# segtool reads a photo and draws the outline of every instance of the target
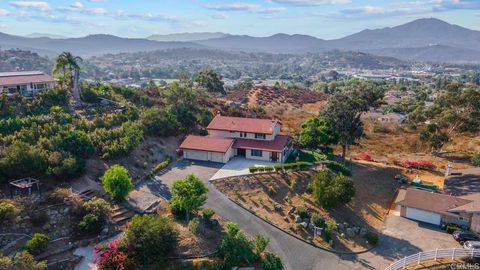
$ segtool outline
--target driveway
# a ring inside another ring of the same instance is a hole
[[[384,268],[394,261],[407,256],[423,251],[445,248],[461,247],[453,238],[451,235],[443,231],[439,230],[438,226],[428,224],[411,220],[393,214],[389,214],[385,221],[383,230],[380,236],[380,244],[373,251],[359,256],[365,262],[377,269],[381,266]]]
[[[270,238],[269,248],[274,252],[281,257],[286,269],[292,270],[303,269],[336,269],[340,270],[355,269],[365,269],[362,265],[348,260],[350,259],[356,261],[355,257],[339,259],[337,255],[313,247],[273,227],[230,201],[226,196],[216,189],[209,181],[220,169],[222,164],[181,160],[173,164],[170,170],[164,174],[156,177],[157,181],[161,181],[162,185],[170,186],[174,180],[183,178],[187,175],[193,173],[203,180],[209,188],[208,199],[205,207],[212,208],[217,213],[227,219],[238,224],[245,231],[252,236],[259,233]]]
[[[212,180],[224,178],[229,177],[249,174],[249,168],[256,166],[273,166],[279,163],[274,163],[269,161],[251,160],[239,157],[236,157],[232,159],[219,170],[215,174],[211,179]]]

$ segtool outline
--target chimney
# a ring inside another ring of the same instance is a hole
[[[452,172],[452,167],[450,163],[451,162],[449,162],[446,169],[446,176],[451,176]]]

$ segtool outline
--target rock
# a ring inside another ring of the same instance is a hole
[[[302,218],[300,216],[296,215],[295,216],[295,223],[301,223],[302,222]]]
[[[368,232],[369,231],[365,228],[363,226],[360,230],[359,234],[362,236],[365,236]]]
[[[314,230],[314,224],[313,223],[309,223],[308,228],[311,232],[312,231]]]
[[[282,211],[282,206],[279,204],[275,204],[274,209],[276,209],[274,210],[278,212]]]
[[[309,223],[310,221],[310,219],[309,218],[305,218],[304,217],[303,222]]]
[[[354,237],[355,236],[355,232],[353,228],[347,228],[346,231],[346,236],[350,238]]]
[[[354,227],[353,229],[355,234],[359,234],[360,230],[360,227]]]
[[[308,223],[304,222],[301,222],[303,223],[299,223],[305,228],[309,227],[308,226]]]
[[[43,230],[49,230],[51,227],[49,223],[48,223],[43,226],[42,227]]]
[[[290,215],[292,215],[294,213],[295,209],[294,207],[291,207],[287,214]]]

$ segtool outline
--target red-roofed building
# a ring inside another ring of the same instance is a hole
[[[276,162],[285,162],[291,151],[291,140],[287,135],[280,135],[281,125],[278,121],[265,119],[244,118],[236,117],[229,117],[217,115],[210,123],[207,128],[209,136],[188,136],[179,148],[183,150],[184,158],[190,159],[210,161],[226,163],[234,156],[239,156],[251,159],[262,160]]]
[[[38,71],[19,71],[17,72],[4,72],[0,73],[0,93],[4,93],[10,95],[15,93],[19,93],[25,96],[32,96],[40,92],[46,91],[54,88],[56,83],[53,77],[42,72]]]

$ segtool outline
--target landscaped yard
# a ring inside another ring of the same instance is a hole
[[[371,246],[366,243],[365,234],[369,232],[376,232],[382,227],[384,217],[388,211],[397,186],[394,176],[398,173],[398,169],[386,166],[358,163],[353,164],[353,178],[356,194],[351,202],[346,205],[327,210],[318,206],[311,194],[306,193],[307,187],[316,171],[309,171],[289,172],[285,174],[277,173],[258,174],[228,178],[223,180],[214,181],[214,185],[230,198],[261,217],[273,223],[281,228],[297,235],[308,241],[311,240],[319,246],[329,247],[327,242],[321,237],[313,238],[312,225],[314,216],[324,221],[335,220],[338,225],[338,233],[333,233],[333,248],[342,251],[361,251]],[[298,220],[298,212],[296,208],[304,206],[308,210],[309,219]]]

